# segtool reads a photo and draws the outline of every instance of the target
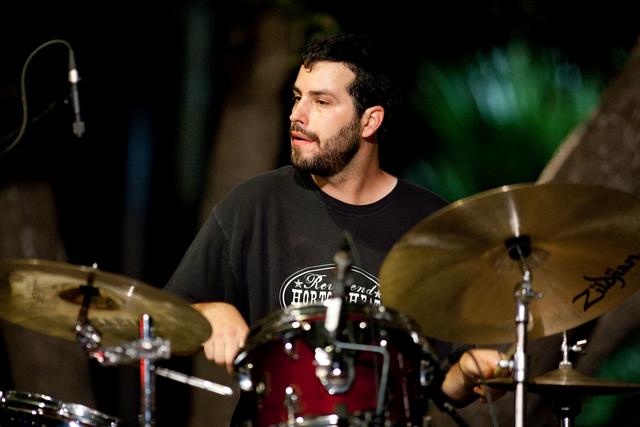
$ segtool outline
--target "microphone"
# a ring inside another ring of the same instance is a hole
[[[347,343],[342,343],[336,338],[344,322],[344,295],[349,269],[353,263],[346,235],[344,242],[334,256],[334,261],[336,265],[336,272],[332,289],[332,297],[324,302],[326,309],[326,314],[324,326],[327,334],[327,344],[316,347],[315,354],[316,367],[315,372],[316,376],[325,389],[330,394],[347,392],[353,382],[355,373],[353,362],[349,356],[340,356],[341,350]]]
[[[353,264],[353,260],[348,240],[345,235],[344,242],[334,256],[334,261],[336,265],[336,275],[334,283],[334,288],[332,294],[332,298],[326,301],[327,308],[324,326],[328,333],[330,340],[334,340],[342,319],[344,299],[345,286],[349,269]]]
[[[82,137],[85,130],[84,122],[81,120],[80,111],[80,105],[77,84],[80,79],[77,69],[75,59],[74,51],[69,46],[69,71],[68,75],[71,86],[72,101],[75,118],[73,125],[73,132],[78,138]]]

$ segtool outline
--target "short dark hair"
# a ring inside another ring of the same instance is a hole
[[[347,34],[339,34],[335,35],[325,35],[313,38],[302,53],[302,65],[310,70],[314,64],[321,61],[338,62],[344,63],[355,74],[355,78],[348,90],[354,101],[357,114],[360,118],[366,109],[375,105],[381,105],[385,110],[385,122],[390,120],[395,116],[399,95],[393,84],[391,74],[388,68],[388,58],[385,58],[379,47],[375,46],[371,38],[365,35]]]

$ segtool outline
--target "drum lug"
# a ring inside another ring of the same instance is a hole
[[[255,392],[256,395],[261,396],[265,393],[266,389],[266,385],[264,381],[255,381],[253,377],[251,369],[253,368],[253,364],[250,363],[246,366],[238,367],[237,370],[236,378],[240,389],[245,392]]]
[[[438,364],[430,354],[424,354],[420,362],[420,368],[419,373],[420,385],[424,388],[431,389],[435,387],[438,389],[440,388],[444,379],[444,373]]]
[[[335,351],[334,347],[327,347],[326,349],[320,348],[315,348],[315,359],[314,363],[316,366],[315,373],[327,392],[331,395],[344,393],[350,389],[355,377],[354,367],[352,358],[347,356],[343,356]]]
[[[296,413],[298,409],[298,402],[299,398],[292,385],[285,387],[285,398],[284,405],[287,410],[287,417],[288,425],[293,426],[296,422]]]
[[[251,371],[252,365],[248,364],[247,366],[243,366],[237,367],[237,378],[238,384],[241,390],[247,392],[252,391],[254,386],[252,378]]]
[[[420,360],[420,385],[423,387],[429,387],[433,383],[434,379],[434,375],[435,367],[427,360]]]
[[[297,360],[299,359],[299,356],[296,351],[294,346],[293,339],[296,338],[296,334],[292,333],[286,333],[283,338],[284,348],[284,353],[289,357],[292,359]]]

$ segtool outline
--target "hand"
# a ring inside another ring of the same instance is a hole
[[[193,304],[194,308],[203,314],[203,315],[209,322],[212,328],[212,335],[203,345],[207,359],[214,361],[217,365],[225,365],[230,374],[233,370],[233,361],[239,349],[243,347],[249,328],[246,322],[240,313],[234,306],[227,303],[219,302],[210,302],[204,303]]]
[[[474,349],[464,353],[460,359],[447,373],[444,381],[442,387],[443,392],[456,403],[463,405],[468,402],[479,396],[484,401],[488,392],[486,387],[478,384],[482,378],[487,379],[502,376],[507,376],[509,371],[498,368],[498,362],[506,357],[497,350],[487,349]],[[492,398],[496,399],[503,395],[505,391],[495,389],[491,389],[491,394]]]

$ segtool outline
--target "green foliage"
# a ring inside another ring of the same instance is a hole
[[[505,48],[495,48],[487,52],[478,52],[474,58],[464,60],[457,64],[421,61],[418,66],[417,82],[412,104],[432,128],[436,137],[436,146],[430,150],[428,157],[417,161],[406,170],[405,176],[409,179],[422,183],[450,200],[454,200],[505,184],[535,181],[559,144],[578,123],[586,118],[598,103],[602,82],[599,78],[586,76],[579,66],[568,61],[557,52],[549,50],[535,52],[523,43],[514,41]]]
[[[628,393],[629,394],[595,396],[589,399],[583,404],[582,411],[576,418],[575,425],[582,427],[596,427],[613,426],[622,427],[639,425],[636,413],[640,399],[640,395]],[[640,334],[636,334],[619,348],[601,364],[594,376],[611,380],[637,384],[640,383]]]

